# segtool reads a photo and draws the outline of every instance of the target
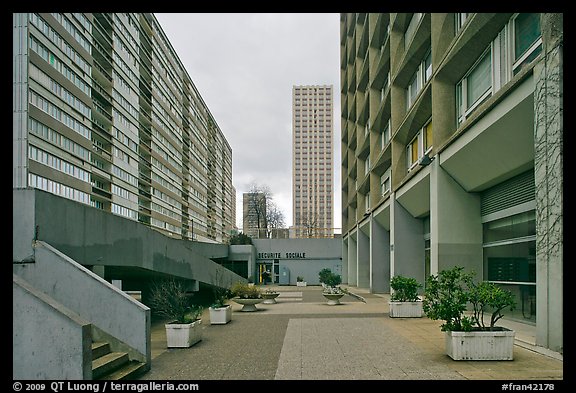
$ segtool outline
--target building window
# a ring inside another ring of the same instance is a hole
[[[455,24],[456,29],[456,33],[458,33],[464,25],[465,23],[468,19],[470,15],[470,13],[456,13],[455,16],[456,21]]]
[[[432,121],[430,121],[424,128],[423,137],[424,135],[424,149],[425,153],[427,153],[431,150],[433,145],[432,126]]]
[[[540,14],[536,13],[522,13],[517,15],[513,18],[514,40],[514,58],[513,73],[514,75],[526,64],[530,63],[542,50],[542,43],[540,23]]]
[[[412,170],[418,163],[420,159],[426,154],[430,152],[432,148],[432,121],[430,120],[424,127],[419,130],[415,136],[407,146],[407,157],[408,171]]]
[[[413,169],[413,167],[417,164],[419,157],[419,151],[420,151],[419,147],[421,138],[421,134],[419,132],[414,138],[408,145],[407,151],[408,161],[408,166],[409,170]]]
[[[428,52],[423,60],[419,65],[411,80],[407,88],[407,110],[412,106],[423,87],[430,78],[432,74],[431,51]]]
[[[535,211],[531,210],[525,212],[483,223],[483,246],[484,268],[484,279],[495,283],[513,292],[519,304],[508,316],[512,318],[535,321],[536,317],[536,257],[535,253],[536,247],[536,234]]]
[[[365,197],[365,210],[367,213],[370,209],[371,202],[370,198],[370,194],[369,191],[368,191]]]
[[[462,123],[480,104],[503,86],[526,65],[532,62],[542,50],[542,40],[540,26],[540,14],[517,14],[513,16],[471,69],[456,86],[456,95],[458,123]]]
[[[489,48],[481,58],[457,86],[456,94],[457,98],[459,122],[463,122],[473,111],[478,105],[491,95],[492,91],[492,53]]]
[[[380,181],[381,185],[381,192],[383,196],[390,192],[390,174],[391,172],[389,168],[381,177]]]
[[[390,125],[390,121],[389,119],[381,135],[381,147],[383,151],[384,149],[390,140],[391,136]]]

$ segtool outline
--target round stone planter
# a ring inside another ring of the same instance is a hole
[[[344,297],[344,293],[333,294],[323,293],[323,296],[328,300],[327,303],[329,305],[339,305],[341,304],[339,300],[343,295]]]
[[[242,308],[240,311],[245,312],[251,312],[258,311],[256,304],[258,304],[266,300],[262,298],[256,299],[255,299],[233,298],[232,300],[237,303],[244,306]]]
[[[262,293],[261,295],[263,299],[264,299],[263,304],[275,304],[277,303],[276,298],[277,297],[279,296],[279,293]]]

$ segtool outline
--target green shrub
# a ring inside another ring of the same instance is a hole
[[[486,282],[474,283],[473,279],[474,273],[464,273],[464,268],[457,266],[451,269],[441,271],[437,276],[432,275],[427,278],[423,306],[423,310],[430,319],[446,321],[440,326],[442,331],[470,331],[474,328],[481,330],[487,330],[483,320],[484,312],[491,308],[492,313],[489,330],[494,330],[495,323],[503,316],[501,311],[507,307],[514,308],[516,304],[512,293],[497,286],[493,283]],[[468,302],[473,305],[473,312],[471,317],[465,315]]]
[[[342,281],[341,276],[330,271],[330,273],[325,276],[324,280],[324,284],[328,286],[329,287],[335,287],[341,284]]]
[[[417,280],[411,277],[406,277],[399,275],[391,278],[390,285],[393,290],[391,297],[391,301],[400,302],[414,302],[420,300],[418,296],[418,291],[422,286]]]
[[[323,268],[319,273],[319,281],[320,283],[324,283],[328,276],[332,274],[331,269],[327,268]]]
[[[261,291],[259,287],[255,285],[250,286],[246,283],[239,281],[232,285],[230,290],[233,296],[236,296],[240,298],[249,299],[256,299],[261,298]]]

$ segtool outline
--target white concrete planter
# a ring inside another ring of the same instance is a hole
[[[344,297],[344,293],[334,293],[336,294],[323,293],[323,296],[328,300],[327,303],[329,305],[339,305],[341,304],[339,300],[343,295]]]
[[[513,360],[513,352],[515,331],[504,328],[498,328],[501,330],[493,331],[473,331],[469,332],[455,331],[449,331],[445,332],[445,347],[447,355],[454,360]]]
[[[297,287],[305,287],[307,286],[307,282],[301,282],[297,281]]]
[[[279,293],[262,293],[261,295],[264,300],[263,304],[275,304],[277,303],[276,298],[277,297],[279,296]]]
[[[187,348],[202,340],[202,332],[201,319],[187,324],[181,324],[175,323],[165,324],[167,343],[167,347],[172,348]]]
[[[212,324],[226,324],[231,321],[232,315],[232,308],[229,304],[224,307],[215,308],[211,307],[209,308],[210,322]]]
[[[233,298],[232,300],[237,303],[243,305],[242,309],[239,311],[246,312],[251,312],[258,311],[256,304],[258,304],[264,301],[264,299],[263,298],[255,299]]]
[[[397,302],[389,301],[389,316],[393,318],[419,318],[423,316],[423,301],[407,302]]]

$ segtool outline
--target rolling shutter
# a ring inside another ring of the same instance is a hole
[[[535,190],[534,169],[530,170],[514,177],[482,192],[481,197],[481,215],[483,216],[503,210],[535,199]]]

